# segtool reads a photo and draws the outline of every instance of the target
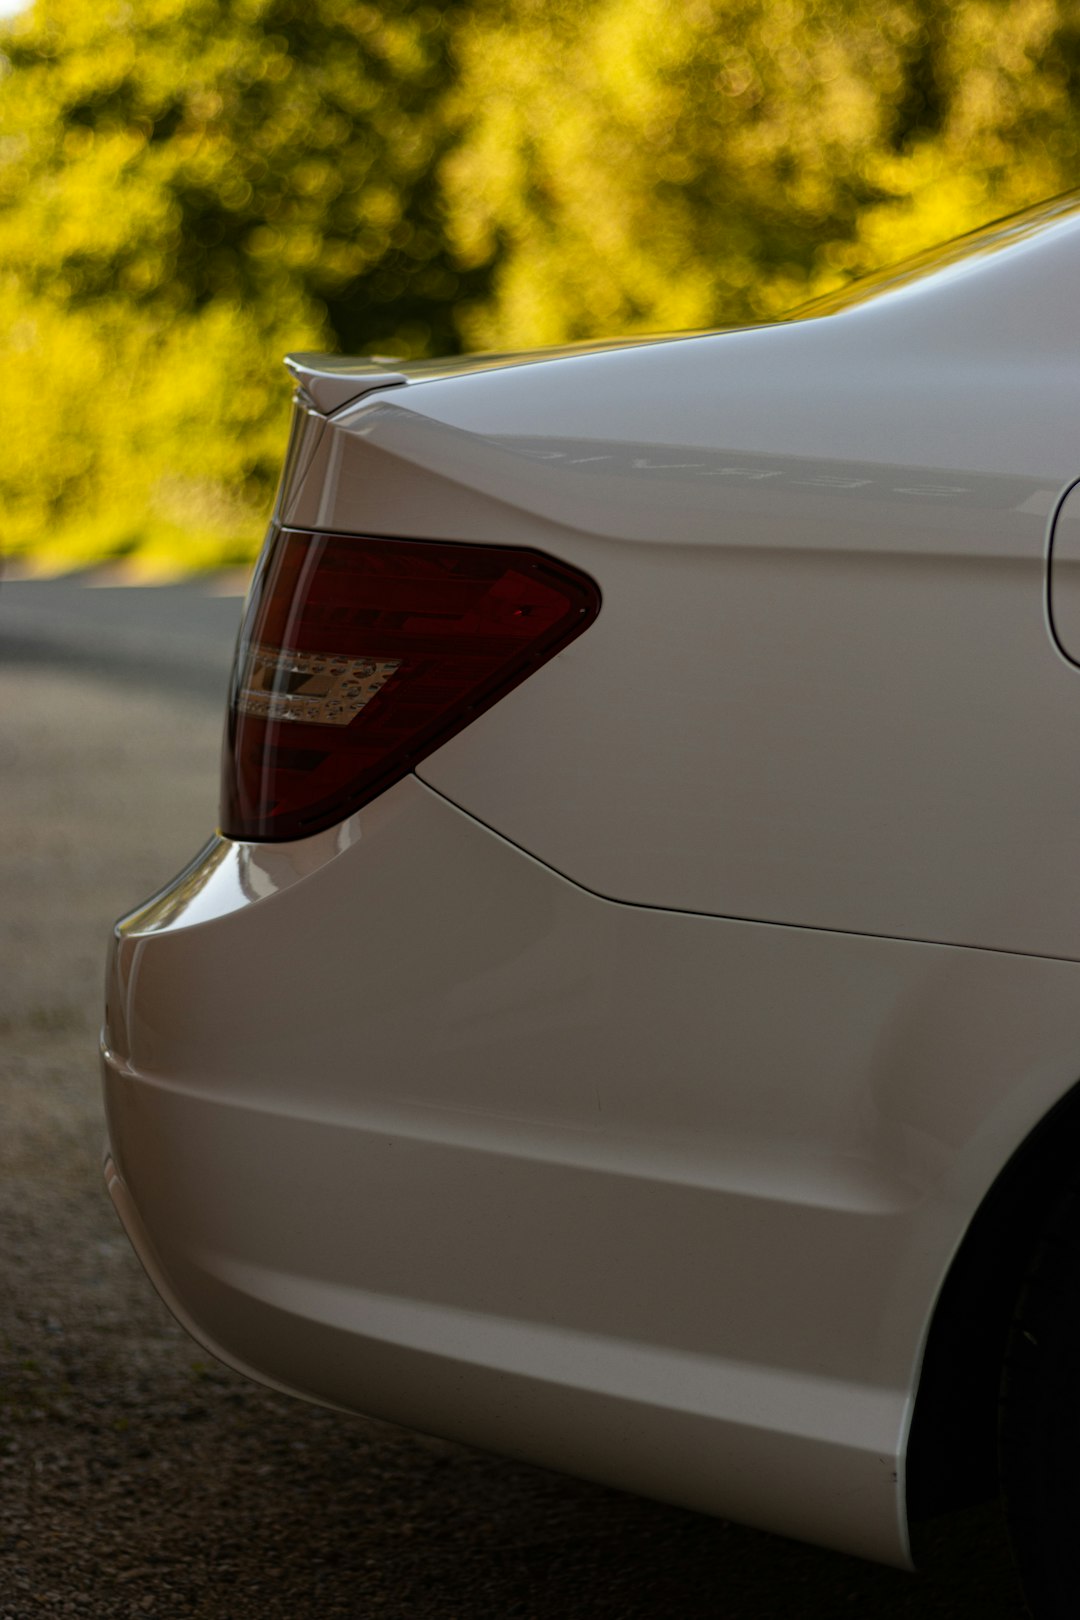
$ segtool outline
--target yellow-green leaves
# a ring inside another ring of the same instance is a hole
[[[440,17],[412,0],[385,0],[378,6],[347,0],[138,0],[42,0],[9,26],[4,47],[9,69],[0,81],[0,358],[9,381],[0,408],[0,492],[4,548],[81,560],[98,552],[185,552],[194,561],[250,553],[258,543],[281,452],[289,389],[279,361],[286,349],[339,346],[399,351],[454,343],[450,301],[457,286],[430,195],[441,135],[437,108],[448,62]]]
[[[1080,20],[1068,0],[969,0],[946,8],[925,0],[597,0],[578,6],[554,0],[520,0],[512,9],[477,6],[457,32],[460,79],[451,97],[460,135],[444,166],[448,230],[464,262],[491,268],[492,292],[461,312],[463,333],[472,344],[505,345],[770,317],[850,276],[1074,184],[1078,173]]]
[[[1066,0],[601,0],[39,0],[1,36],[7,67],[0,77],[0,356],[8,382],[0,409],[4,547],[78,558],[131,549],[201,561],[249,554],[257,542],[280,459],[287,391],[279,356],[291,347],[410,355],[767,319],[860,273],[1075,184],[1080,173],[1080,13]]]

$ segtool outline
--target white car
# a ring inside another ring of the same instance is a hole
[[[275,513],[246,609],[228,715],[221,830],[179,879],[116,927],[103,1046],[111,1192],[135,1248],[168,1305],[214,1355],[271,1386],[903,1567],[911,1518],[1004,1489],[1028,1595],[1040,1618],[1074,1616],[1080,1601],[1075,1455],[1080,1426],[1080,486],[1080,202],[1067,198],[969,238],[780,324],[677,339],[403,365],[297,355],[293,433]]]

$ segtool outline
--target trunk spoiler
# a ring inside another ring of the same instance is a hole
[[[373,390],[407,383],[408,379],[403,373],[393,370],[391,364],[368,357],[345,357],[314,353],[298,353],[285,356],[285,365],[310,403],[323,415],[329,415]]]

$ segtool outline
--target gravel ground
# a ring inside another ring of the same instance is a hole
[[[333,1616],[453,1620],[760,1620],[767,1616],[1007,1620],[1020,1614],[994,1514],[982,1511],[937,1524],[929,1540],[925,1575],[915,1578],[605,1490],[360,1419],[348,1420],[262,1391],[208,1359],[167,1316],[131,1254],[100,1183],[101,1121],[95,1051],[104,938],[111,918],[152,892],[200,846],[213,823],[219,708],[175,690],[12,657],[0,665],[0,869],[0,1616],[198,1617],[202,1620],[321,1620]]]

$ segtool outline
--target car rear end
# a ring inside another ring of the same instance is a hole
[[[394,500],[401,530],[424,471],[371,454],[353,496],[341,488],[375,405],[396,412],[393,428],[425,432],[396,380],[325,414],[302,387],[278,507],[247,600],[228,704],[220,833],[167,890],[118,925],[110,967],[104,1061],[112,1197],[156,1285],[190,1331],[226,1361],[278,1388],[721,1512],[733,1501],[714,1458],[733,1455],[742,1515],[777,1522],[776,1494],[754,1433],[776,1427],[774,1379],[717,1361],[724,1312],[702,1301],[701,1277],[714,1277],[718,1299],[739,1288],[746,1256],[717,1249],[726,1204],[746,1190],[717,1188],[714,1157],[729,1108],[712,1079],[725,1018],[707,983],[741,952],[708,918],[609,901],[488,825],[423,779],[424,764],[526,687],[556,675],[546,715],[523,715],[511,756],[489,762],[508,776],[560,749],[567,685],[590,715],[611,697],[607,649],[590,668],[579,655],[604,624],[602,547],[512,506],[543,460],[519,456],[495,505],[509,543],[495,543],[489,500],[445,482],[409,534],[387,534],[379,509]],[[826,1535],[812,1504],[830,1448],[811,1432],[794,1445],[781,1520],[797,1533]],[[549,820],[581,824],[594,844],[597,784],[548,772]],[[647,612],[656,557],[633,579],[635,559],[607,564],[638,613]],[[665,629],[628,653],[643,687],[664,655]],[[880,1401],[870,1453],[893,1443],[894,1412]],[[491,447],[458,440],[467,462]]]
[[[908,1560],[902,1464],[913,1391],[934,1297],[971,1213],[1014,1147],[1076,1077],[1076,908],[1066,883],[1048,883],[1035,830],[1074,811],[1026,717],[1063,704],[1038,613],[1045,515],[1034,497],[1073,453],[1046,428],[946,475],[939,463],[950,411],[993,407],[929,330],[917,412],[909,407],[918,310],[909,298],[895,323],[870,315],[544,360],[382,369],[303,361],[283,486],[245,612],[229,701],[220,833],[170,886],[116,927],[103,1052],[112,1193],[137,1249],[175,1313],[221,1358],[279,1388],[894,1563]]]

